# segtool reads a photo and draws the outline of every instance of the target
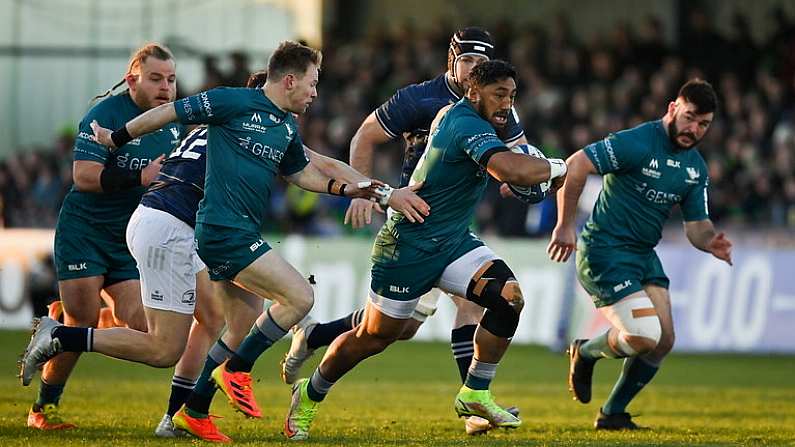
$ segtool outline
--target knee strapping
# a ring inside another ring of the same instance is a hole
[[[634,355],[648,352],[654,349],[661,339],[662,329],[658,315],[649,297],[641,297],[629,301],[625,303],[621,302],[615,304],[617,313],[621,320],[623,327],[619,329],[617,340],[618,346],[626,355]]]
[[[508,338],[514,336],[519,320],[519,316],[524,304],[522,293],[519,284],[510,268],[502,260],[499,259],[485,263],[472,278],[468,287],[466,297],[470,300],[487,309],[481,321],[481,325],[494,335]]]

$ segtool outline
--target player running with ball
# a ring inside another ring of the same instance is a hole
[[[519,284],[509,267],[468,229],[475,207],[482,196],[490,175],[501,181],[526,186],[564,177],[567,169],[563,160],[546,160],[511,152],[495,132],[508,122],[516,93],[515,70],[504,61],[486,61],[476,66],[470,74],[470,87],[465,98],[441,111],[432,128],[428,145],[411,176],[411,184],[424,183],[418,194],[427,201],[433,212],[421,223],[410,223],[400,211],[392,215],[377,235],[372,254],[372,278],[368,302],[362,324],[336,338],[310,378],[297,381],[294,385],[291,405],[284,426],[284,434],[290,439],[306,439],[319,405],[336,382],[361,361],[382,351],[399,337],[423,295],[435,287],[470,300],[487,309],[481,319],[475,334],[474,356],[464,383],[455,399],[455,409],[460,416],[474,415],[487,419],[494,427],[518,427],[522,421],[496,404],[489,390],[489,385],[518,325],[523,299]]]

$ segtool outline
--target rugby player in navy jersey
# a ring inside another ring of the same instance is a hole
[[[402,88],[366,118],[351,141],[350,162],[353,168],[366,175],[371,175],[375,146],[405,136],[406,146],[399,186],[407,186],[410,177],[425,149],[430,125],[440,109],[461,99],[467,89],[470,72],[477,63],[494,58],[494,41],[486,30],[475,27],[467,27],[456,32],[451,38],[448,54],[447,71],[433,79]],[[338,320],[321,324],[309,319],[295,327],[291,348],[281,363],[283,380],[290,385],[298,378],[301,367],[317,348],[328,345],[337,337],[360,324],[364,312],[362,308]],[[484,310],[481,306],[460,297],[451,296],[457,311],[451,335],[451,348],[459,370],[461,381],[465,379],[474,354],[473,337]],[[434,289],[422,297],[400,338],[404,340],[411,339],[428,316],[435,314],[441,290]],[[355,229],[371,223],[373,210],[383,212],[377,203],[353,198],[345,218]],[[510,110],[504,127],[498,130],[499,136],[507,146],[527,143],[515,109]],[[489,429],[488,421],[477,417],[466,418],[466,431],[470,434],[478,434]]]
[[[143,193],[159,171],[162,158],[176,146],[184,135],[184,126],[175,122],[160,127],[158,132],[130,141],[114,153],[92,140],[91,123],[95,121],[105,126],[115,127],[151,109],[174,100],[176,93],[175,61],[170,51],[162,45],[151,43],[140,47],[130,59],[124,79],[99,98],[105,98],[93,106],[81,120],[74,147],[73,177],[74,184],[65,198],[55,231],[54,254],[64,321],[68,326],[97,326],[102,300],[108,299],[115,323],[146,331],[146,321],[140,299],[139,272],[125,242],[125,228]],[[27,425],[32,428],[50,430],[73,428],[73,424],[66,423],[60,418],[58,405],[67,380],[79,358],[79,354],[70,353],[58,357],[44,365],[38,397],[28,415]],[[23,371],[23,384],[28,385],[34,371]],[[110,95],[113,89],[125,83],[128,88],[120,94]]]

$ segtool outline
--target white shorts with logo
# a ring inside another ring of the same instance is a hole
[[[194,229],[187,224],[167,212],[139,205],[131,217],[126,232],[127,244],[140,272],[140,283],[143,305],[149,308],[171,311],[190,315],[194,313],[196,301],[196,274],[206,267],[197,255],[194,240]]]

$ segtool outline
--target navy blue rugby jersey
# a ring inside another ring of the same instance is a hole
[[[409,85],[399,90],[375,111],[376,118],[388,136],[394,139],[400,136],[404,136],[406,140],[406,146],[399,187],[407,186],[418,161],[423,153],[432,121],[440,109],[448,105],[458,102],[461,98],[453,89],[445,73],[422,83]],[[505,127],[498,134],[506,145],[513,143],[524,135],[517,113],[514,109]]]
[[[194,228],[199,203],[204,195],[204,189],[206,162],[207,134],[208,130],[206,126],[200,126],[191,132],[174,151],[173,150],[164,163],[158,176],[144,195],[141,201],[142,205],[169,213]]]

